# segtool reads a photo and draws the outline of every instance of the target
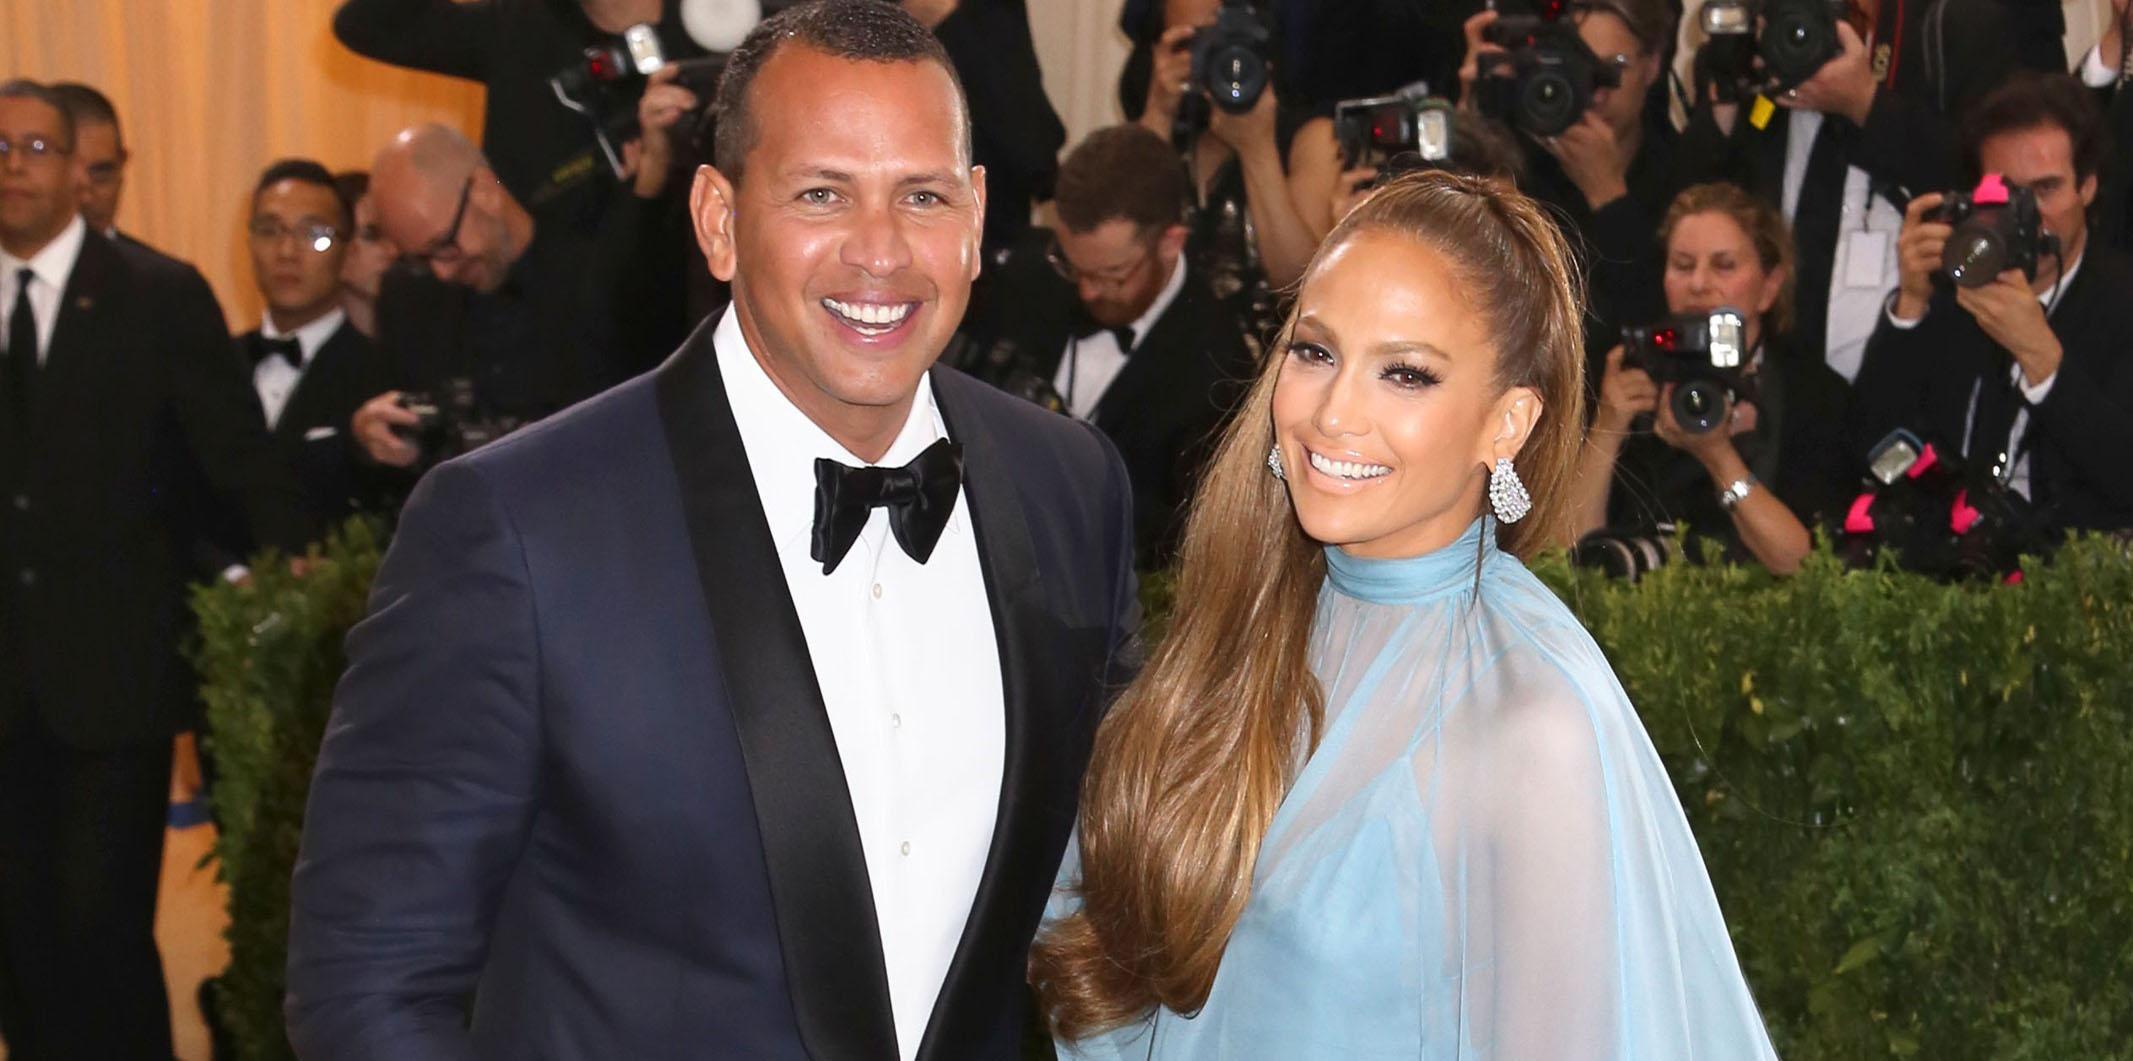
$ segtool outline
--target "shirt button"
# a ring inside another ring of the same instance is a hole
[[[872,597],[877,600],[883,598],[883,586],[878,583],[874,583],[871,588]]]
[[[12,499],[13,507],[18,511],[28,511],[31,506],[30,498],[25,494],[15,494]]]
[[[901,718],[900,713],[892,713],[890,721],[892,728],[900,728],[901,724]]]
[[[18,577],[21,584],[26,587],[34,586],[37,580],[36,572],[32,569],[25,568],[20,570]]]
[[[907,840],[900,845],[901,854],[906,856],[910,855],[911,845]]]

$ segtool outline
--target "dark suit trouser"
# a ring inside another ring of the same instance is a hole
[[[8,1043],[10,1061],[168,1061],[172,1056],[169,1006],[153,930],[161,865],[172,754],[168,739],[87,752],[57,740],[32,710],[21,714],[0,742],[0,1031]]]

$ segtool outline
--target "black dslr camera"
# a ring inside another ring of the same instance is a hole
[[[1270,33],[1247,0],[1224,0],[1214,23],[1195,32],[1191,40],[1191,85],[1197,92],[1204,92],[1214,105],[1231,114],[1249,113],[1268,86],[1270,78]]]
[[[677,61],[668,59],[652,24],[630,26],[619,38],[585,48],[578,59],[549,78],[550,90],[564,107],[584,117],[590,125],[595,143],[611,172],[620,180],[625,170],[619,146],[638,134],[635,110],[647,77],[670,65],[680,68],[676,80],[706,102],[711,99],[724,62],[723,55]]]
[[[1483,114],[1535,136],[1556,136],[1577,122],[1590,106],[1598,89],[1619,86],[1620,72],[1601,61],[1581,39],[1569,14],[1573,6],[1565,0],[1496,0],[1499,18],[1487,28],[1485,39],[1507,50],[1482,54],[1476,87],[1477,101]]]
[[[1732,402],[1752,398],[1752,386],[1744,374],[1747,363],[1744,320],[1739,311],[1723,308],[1704,314],[1676,316],[1654,325],[1625,327],[1622,332],[1625,349],[1622,365],[1646,371],[1656,383],[1673,385],[1670,407],[1676,422],[1685,432],[1702,435],[1726,423]]]
[[[1972,192],[1950,192],[1930,216],[1955,227],[1944,246],[1941,274],[1958,286],[1974,288],[1989,284],[2002,272],[2015,267],[2034,280],[2040,256],[2060,253],[2057,237],[2043,231],[2041,214],[2034,192],[2029,188],[2008,186],[1999,174],[1987,174]]]
[[[1759,55],[1768,86],[1780,92],[1805,82],[1842,51],[1837,28],[1848,12],[1847,0],[1710,0],[1700,9],[1699,20],[1708,42],[1698,60],[1718,82],[1722,100],[1738,99],[1740,86],[1756,82],[1751,60]]]
[[[2021,557],[2042,554],[2053,545],[2048,526],[2028,501],[2005,485],[2003,468],[1964,467],[1958,459],[1907,430],[1899,429],[1880,441],[1869,454],[1869,477],[1844,516],[1838,551],[1853,566],[1869,566],[1883,549],[1893,549],[1902,569],[1945,579],[1985,577],[2018,581]]]
[[[422,461],[434,463],[475,450],[524,426],[526,421],[518,417],[486,409],[478,399],[472,381],[464,377],[449,379],[439,393],[403,392],[396,402],[400,407],[414,413],[419,418],[415,425],[393,427],[395,434],[420,448]]]
[[[1334,117],[1335,133],[1346,167],[1384,167],[1394,156],[1413,153],[1426,163],[1440,163],[1451,157],[1453,136],[1452,106],[1446,101],[1429,95],[1427,84],[1418,84],[1391,96],[1341,101],[1336,105]]]

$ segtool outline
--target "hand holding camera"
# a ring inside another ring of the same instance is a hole
[[[1939,208],[1947,197],[1940,193],[1928,193],[1914,198],[1906,208],[1905,219],[1897,241],[1899,272],[1899,286],[1892,312],[1899,320],[1914,321],[1924,317],[1933,292],[1933,276],[1939,272],[1948,240],[1954,227],[1941,218]]]
[[[414,444],[402,436],[401,432],[415,428],[421,422],[418,415],[402,406],[402,391],[388,391],[365,402],[352,417],[351,430],[358,442],[371,459],[382,465],[399,468],[413,467],[421,453]]]
[[[1977,286],[1957,286],[1955,293],[1957,304],[1975,318],[1980,328],[2020,364],[2027,385],[2034,386],[2055,375],[2065,353],[2045,314],[2044,308],[2021,270],[2009,269],[1988,283]]]
[[[1141,123],[1167,140],[1171,138],[1183,97],[1188,90],[1192,64],[1191,42],[1198,27],[1174,26],[1164,31],[1153,47],[1151,76]]]
[[[1594,430],[1620,434],[1628,433],[1636,416],[1655,412],[1660,395],[1659,388],[1648,373],[1641,368],[1625,364],[1626,347],[1618,344],[1608,351],[1599,394],[1599,408],[1595,417]]]
[[[633,169],[635,193],[644,198],[653,198],[662,194],[675,158],[673,131],[680,122],[700,106],[701,101],[697,94],[677,81],[683,69],[678,64],[668,64],[651,74],[637,106],[641,136],[627,152],[627,165]]]
[[[1595,111],[1587,110],[1581,118],[1558,135],[1541,140],[1542,147],[1557,160],[1563,170],[1594,210],[1628,195],[1626,176],[1632,160],[1624,151],[1612,127]]]
[[[1839,51],[1805,80],[1780,94],[1775,102],[1788,108],[1811,110],[1846,118],[1863,128],[1871,109],[1877,87],[1870,63],[1869,50],[1861,36],[1848,21],[1838,20],[1833,25]]]
[[[1579,34],[1567,0],[1495,0],[1495,13],[1484,22],[1481,15],[1467,21],[1469,44],[1467,63],[1462,64],[1461,80],[1480,112],[1539,139],[1560,136],[1590,110],[1598,90],[1620,86],[1620,70],[1600,60]]]

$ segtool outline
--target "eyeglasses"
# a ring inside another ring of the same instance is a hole
[[[253,220],[248,227],[249,235],[255,243],[265,246],[277,245],[284,239],[294,237],[304,249],[322,254],[332,249],[342,235],[333,225],[318,222],[288,226],[272,218],[262,217]]]
[[[1101,272],[1083,273],[1067,258],[1062,247],[1055,238],[1048,246],[1045,253],[1046,260],[1056,274],[1070,283],[1079,284],[1085,281],[1100,288],[1119,289],[1131,281],[1155,256],[1153,244],[1143,244],[1141,255],[1132,263]]]
[[[447,230],[431,243],[428,250],[404,254],[401,260],[407,266],[434,271],[439,264],[449,266],[463,258],[466,254],[457,241],[468,209],[475,176],[470,173],[464,185],[454,214]]]
[[[122,177],[124,166],[128,157],[122,152],[118,158],[88,164],[85,168],[87,180],[92,184],[103,185],[114,183]]]
[[[19,157],[26,163],[64,157],[70,152],[61,147],[58,141],[38,136],[34,136],[23,140],[15,141],[0,137],[0,165]]]

